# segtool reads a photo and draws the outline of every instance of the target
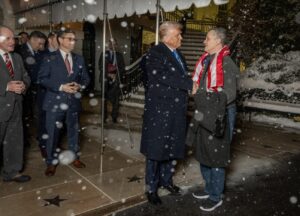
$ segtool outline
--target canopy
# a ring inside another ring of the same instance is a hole
[[[53,23],[67,22],[87,20],[91,22],[95,21],[98,18],[103,19],[103,0],[77,0],[59,1],[53,0],[51,19]],[[130,16],[134,14],[140,15],[148,12],[152,13],[156,13],[156,4],[157,0],[109,0],[107,3],[107,13],[109,19],[116,17],[119,18],[126,16],[124,15]],[[22,0],[20,4],[14,5],[15,11],[19,11],[28,9],[32,7],[36,9],[28,11],[19,16],[21,17],[25,17],[27,21],[24,26],[32,26],[47,25],[49,22],[49,6],[46,5],[51,1],[47,0],[27,0],[28,2]],[[174,11],[176,7],[180,10],[187,9],[193,4],[197,7],[207,7],[211,2],[211,0],[161,0],[160,3],[161,7],[167,12]],[[226,4],[230,0],[212,0],[217,5]]]

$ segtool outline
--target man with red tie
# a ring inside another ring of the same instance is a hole
[[[22,59],[20,55],[16,53],[13,53],[15,44],[13,31],[8,27],[0,25],[0,100],[0,105],[1,109],[0,116],[0,147],[2,154],[0,157],[3,161],[2,177],[4,182],[8,182],[12,181],[19,182],[27,182],[32,178],[27,175],[22,175],[18,173],[23,167],[23,138],[22,115],[22,103],[23,95],[30,84],[30,79],[24,67]]]
[[[47,168],[45,172],[45,176],[54,176],[59,161],[57,160],[59,152],[55,152],[58,146],[60,128],[65,124],[67,128],[68,148],[74,155],[74,160],[71,164],[77,168],[84,168],[85,164],[79,160],[79,113],[81,110],[81,103],[80,105],[81,95],[80,90],[85,88],[89,83],[90,79],[84,63],[83,57],[72,52],[75,46],[76,37],[73,31],[66,29],[66,30],[57,32],[57,39],[59,44],[59,48],[57,51],[50,53],[42,63],[38,76],[39,84],[46,88],[46,92],[43,104],[43,108],[46,112],[46,129],[48,134],[46,146],[47,154],[46,160]]]

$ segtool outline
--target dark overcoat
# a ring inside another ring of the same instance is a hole
[[[195,138],[196,142],[196,152],[195,156],[198,161],[202,164],[211,167],[225,167],[229,164],[230,160],[230,137],[228,123],[228,115],[226,118],[227,123],[225,129],[224,136],[220,138],[215,137],[212,133],[207,130],[199,125],[196,120],[192,120],[191,128],[194,132],[196,136]],[[235,101],[236,97],[236,79],[240,71],[230,57],[226,56],[223,60],[224,82],[224,86],[223,91],[227,97],[227,106],[230,106]],[[201,85],[199,90],[207,89],[205,83],[202,87]],[[195,97],[198,97],[198,94],[195,94]]]
[[[143,125],[141,143],[141,152],[149,159],[160,161],[174,159],[179,159],[184,157],[185,150],[186,116],[188,97],[188,91],[192,90],[193,82],[188,76],[186,72],[187,70],[184,58],[179,52],[184,68],[173,55],[171,50],[164,44],[160,43],[149,50],[145,60],[144,71],[147,75],[147,90],[145,94],[145,104],[143,120]]]

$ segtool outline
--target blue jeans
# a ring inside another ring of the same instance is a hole
[[[222,198],[222,194],[224,190],[225,174],[225,169],[223,168],[213,168],[200,164],[200,170],[205,181],[205,186],[204,190],[208,195],[209,193],[209,199],[210,199],[217,202],[221,200]]]
[[[228,119],[228,123],[230,132],[230,141],[232,141],[233,133],[235,124],[236,114],[236,105],[234,104],[227,108]]]

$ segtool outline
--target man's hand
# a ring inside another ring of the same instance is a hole
[[[62,91],[64,91],[64,92],[73,94],[79,91],[80,90],[80,86],[79,84],[75,82],[70,82],[72,83],[67,83],[63,85],[62,86]]]
[[[193,84],[192,95],[196,94],[197,90],[198,90],[199,86],[197,82],[193,82]]]
[[[8,82],[7,86],[7,90],[11,92],[13,92],[17,94],[22,94],[26,89],[26,87],[23,81],[11,81],[9,82]]]

